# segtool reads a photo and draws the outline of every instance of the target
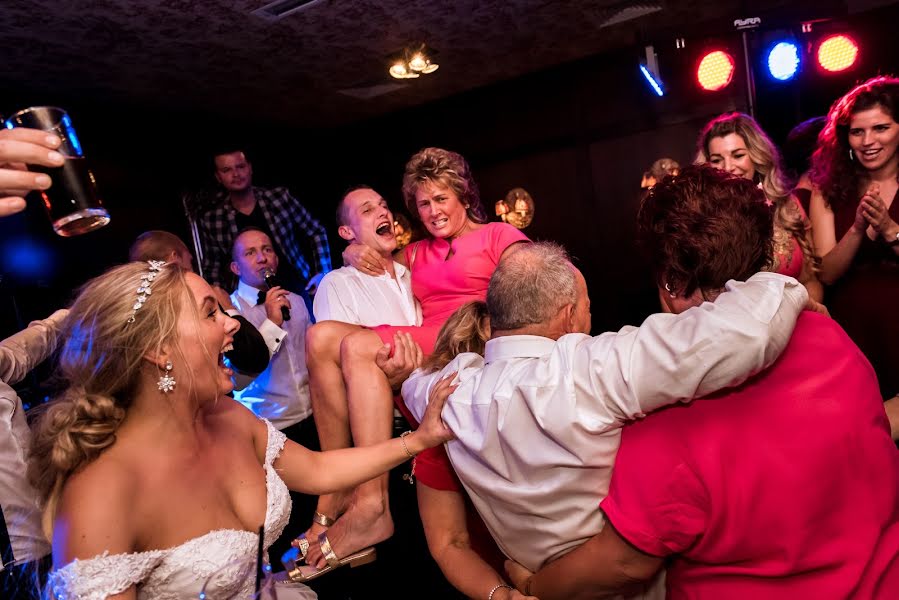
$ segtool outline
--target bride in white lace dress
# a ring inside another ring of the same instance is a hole
[[[265,524],[265,549],[280,535],[291,511],[288,488],[316,495],[349,488],[389,470],[418,452],[452,437],[440,420],[440,402],[416,432],[375,446],[319,453],[303,449],[228,397],[231,373],[221,362],[238,324],[219,311],[210,286],[196,275],[159,263],[133,263],[115,268],[87,284],[71,308],[67,342],[60,358],[60,370],[70,387],[42,413],[34,435],[29,476],[43,498],[45,530],[52,536],[54,568],[46,590],[49,597],[88,599],[123,598],[194,599],[208,576],[237,559],[251,560],[256,556],[259,525]],[[219,577],[208,598],[247,598],[253,585],[237,568],[231,577]],[[278,591],[278,598],[316,598],[310,589],[294,584]]]

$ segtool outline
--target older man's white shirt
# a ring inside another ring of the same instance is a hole
[[[419,303],[415,300],[411,287],[411,274],[407,268],[394,261],[395,278],[386,272],[377,276],[368,275],[351,266],[346,266],[328,273],[322,280],[314,297],[313,310],[316,321],[333,320],[371,327],[378,325],[413,326],[421,325],[422,319]]]
[[[788,342],[797,318],[808,298],[804,288],[793,279],[763,272],[744,283],[730,281],[715,303],[708,302],[679,314],[652,314],[639,328],[631,327],[594,337],[574,333],[556,340],[535,336],[507,336],[488,341],[484,358],[470,353],[460,355],[440,372],[424,375],[417,371],[402,387],[406,406],[421,420],[431,386],[444,375],[458,370],[459,386],[449,399],[442,417],[458,438],[446,445],[452,463],[487,526],[505,554],[533,571],[574,548],[600,531],[604,522],[598,503],[606,496],[620,439],[620,429],[626,422],[668,404],[689,400],[741,382],[775,361]]]

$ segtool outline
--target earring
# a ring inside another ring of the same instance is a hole
[[[171,361],[167,361],[165,367],[165,372],[159,379],[157,385],[159,390],[163,393],[170,393],[175,388],[176,382],[175,378],[170,375],[173,367]]]
[[[668,293],[671,298],[675,298],[676,296],[676,294],[672,292],[670,287],[669,283],[665,283],[665,289]]]
[[[852,149],[849,150],[849,155],[850,161],[854,161],[854,153]]]

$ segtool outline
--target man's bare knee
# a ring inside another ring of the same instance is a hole
[[[371,361],[373,363],[377,353],[383,345],[378,335],[370,330],[360,330],[344,337],[340,345],[340,356],[342,364],[347,364],[353,361]]]
[[[340,357],[340,349],[342,340],[349,334],[359,329],[348,324],[331,321],[324,321],[310,326],[306,331],[305,343],[307,360],[318,361],[325,360],[337,363]]]

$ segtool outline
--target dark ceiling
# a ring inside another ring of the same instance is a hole
[[[846,3],[827,0],[691,0],[683,1],[557,0],[319,0],[279,20],[271,22],[250,13],[266,4],[265,0],[159,0],[142,2],[121,0],[5,0],[0,25],[3,55],[0,89],[24,90],[32,94],[65,92],[70,96],[154,107],[163,110],[202,111],[218,117],[258,120],[298,127],[322,127],[344,124],[413,106],[611,50],[633,47],[636,58],[642,45],[658,36],[717,34],[737,17],[794,14],[821,15],[822,10],[835,11]],[[387,75],[388,58],[408,45],[422,42],[437,50],[438,72],[411,82],[398,82]]]

